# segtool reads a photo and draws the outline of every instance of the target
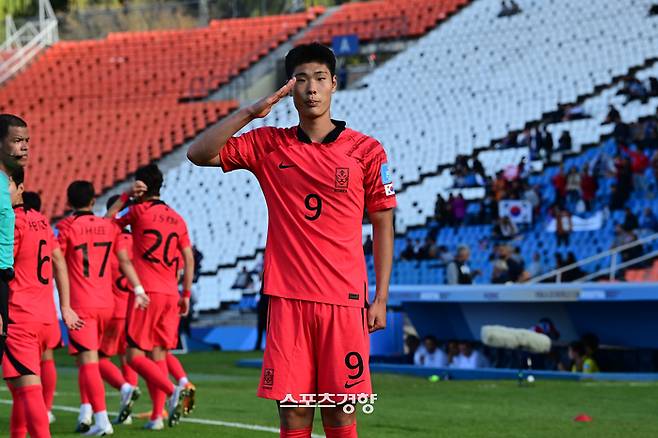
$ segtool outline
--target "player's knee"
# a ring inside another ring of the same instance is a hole
[[[321,408],[322,419],[324,426],[337,427],[346,426],[350,425],[354,423],[356,419],[355,412],[347,413],[344,411],[342,406],[337,407],[333,407]]]
[[[281,425],[286,428],[291,429],[302,428],[310,426],[312,424],[314,411],[312,408],[295,407],[280,408],[279,410]]]
[[[98,362],[99,358],[98,353],[97,351],[85,351],[78,354],[78,361],[79,365],[83,365],[85,364]]]

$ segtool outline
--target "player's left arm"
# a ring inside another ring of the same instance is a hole
[[[369,218],[373,228],[373,241],[374,245],[373,250],[376,279],[376,292],[375,297],[368,309],[368,322],[369,332],[371,333],[386,327],[386,310],[389,292],[389,286],[392,268],[394,239],[393,216],[393,209],[386,209],[369,213]]]
[[[70,301],[70,285],[68,275],[68,271],[65,258],[60,248],[54,247],[52,253],[52,259],[55,279],[59,296],[61,314],[66,326],[71,330],[81,329],[84,325],[84,321],[78,317],[75,311],[71,308]]]
[[[182,295],[179,303],[181,312],[181,316],[187,316],[190,309],[190,303],[191,291],[194,274],[194,258],[191,245],[186,247],[181,249],[181,253],[183,257],[184,264],[183,285],[183,295]]]

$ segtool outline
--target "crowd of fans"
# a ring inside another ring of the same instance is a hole
[[[456,190],[446,198],[439,194],[436,200],[432,227],[424,241],[408,239],[400,256],[401,260],[435,260],[446,268],[446,281],[450,284],[470,284],[480,272],[471,268],[468,263],[470,249],[462,246],[453,253],[445,246],[437,245],[436,236],[440,228],[477,224],[492,225],[492,236],[480,246],[487,248],[493,243],[491,262],[494,268],[494,275],[489,280],[494,283],[519,282],[540,275],[550,268],[564,267],[577,262],[575,252],[569,251],[574,228],[573,217],[602,211],[608,219],[611,212],[625,210],[625,222],[616,227],[613,248],[638,240],[638,230],[658,231],[658,219],[650,207],[635,213],[626,206],[633,193],[652,199],[658,185],[658,119],[651,117],[629,124],[623,122],[617,109],[611,105],[604,123],[614,125],[613,133],[617,146],[616,154],[608,154],[602,149],[588,162],[581,167],[560,165],[558,171],[551,179],[552,199],[542,199],[543,187],[530,184],[530,164],[526,158],[492,175],[487,174],[477,152],[471,156],[459,155],[452,169],[455,188],[472,187],[484,187],[485,196],[477,202],[477,213],[473,213],[460,191]],[[568,251],[555,255],[554,263],[543,261],[541,254],[535,252],[527,267],[514,244],[532,224],[520,224],[499,213],[499,203],[503,200],[525,200],[531,205],[533,222],[540,218],[555,219],[557,246]],[[553,138],[544,125],[536,124],[518,134],[511,134],[501,143],[501,147],[529,146],[531,160],[543,160],[547,164],[554,164],[554,152],[572,151],[570,132],[565,131],[559,136],[557,149],[553,149]],[[560,281],[573,281],[583,277],[586,273],[575,267],[563,273]],[[640,256],[644,249],[639,245],[622,252],[622,261]],[[600,196],[599,187],[612,182],[608,196]],[[563,117],[574,117],[574,108],[566,108]],[[654,79],[646,84],[656,84]],[[646,176],[652,172],[653,178]]]

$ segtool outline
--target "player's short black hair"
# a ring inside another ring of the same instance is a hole
[[[39,194],[35,192],[29,191],[23,193],[22,198],[23,196],[23,205],[26,210],[33,210],[39,212],[41,211],[41,199]]]
[[[114,195],[113,195],[109,198],[108,199],[106,205],[106,209],[109,210],[114,203],[115,203],[120,196],[121,195],[116,194]]]
[[[24,171],[22,167],[18,166],[16,166],[10,170],[9,175],[13,181],[16,185],[17,186],[23,183],[24,183]]]
[[[296,47],[289,51],[285,58],[285,66],[287,77],[291,78],[296,67],[302,64],[313,62],[321,63],[327,66],[332,76],[335,76],[336,66],[336,58],[332,50],[328,46],[315,42],[308,44],[303,44]]]
[[[95,194],[95,190],[93,184],[88,181],[78,180],[70,184],[67,190],[67,198],[69,205],[75,209],[85,208],[89,206],[94,198]]]
[[[8,135],[10,127],[27,127],[27,123],[22,119],[16,115],[10,114],[4,113],[6,114],[0,114],[0,141],[4,141]]]
[[[145,197],[154,196],[160,196],[160,190],[163,184],[163,175],[162,173],[156,164],[149,164],[138,168],[135,174],[135,179],[143,182],[147,185],[147,190],[144,195]]]

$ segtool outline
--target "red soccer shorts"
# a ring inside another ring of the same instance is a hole
[[[100,353],[108,358],[116,355],[123,355],[126,351],[126,318],[111,318],[105,328],[102,338],[100,348]]]
[[[86,351],[99,351],[102,337],[105,329],[112,317],[113,308],[105,308],[103,309],[74,309],[78,315],[85,323],[83,328],[76,330],[69,330],[69,354],[74,355]]]
[[[40,375],[40,368],[41,358],[43,351],[43,338],[42,340],[43,328],[48,326],[41,323],[21,323],[17,324],[9,324],[7,330],[8,332],[5,341],[4,354],[2,360],[3,379],[9,379],[29,375]]]
[[[175,295],[156,293],[149,293],[150,304],[147,309],[135,309],[134,300],[134,295],[131,294],[128,305],[127,341],[128,347],[134,347],[144,351],[152,351],[154,347],[162,347],[168,350],[176,349],[178,341],[178,329],[180,317],[180,310],[178,305],[179,297]]]
[[[271,296],[269,302],[266,345],[260,382],[257,394],[261,397],[274,400],[290,402],[290,396],[297,402],[304,400],[303,394],[372,394],[369,367],[369,335],[367,325],[367,312],[365,308],[343,306]],[[340,402],[341,397],[332,397],[331,401]]]
[[[40,337],[42,344],[42,349],[44,350],[49,349],[54,350],[62,347],[62,335],[60,327],[58,322],[50,324],[43,324],[42,327]]]

